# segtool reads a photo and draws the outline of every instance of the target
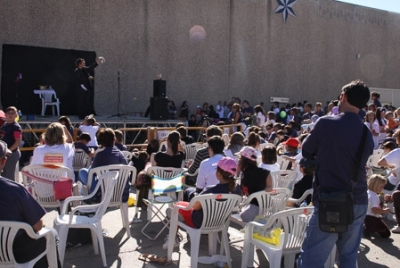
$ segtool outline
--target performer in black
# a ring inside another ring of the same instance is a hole
[[[94,63],[89,66],[85,66],[85,60],[82,58],[78,58],[75,62],[77,68],[75,70],[76,79],[78,84],[78,92],[77,92],[79,100],[78,99],[77,111],[78,117],[81,119],[90,114],[96,114],[94,108],[94,93],[93,80],[94,70],[100,63],[104,63],[105,59],[102,57],[98,57]]]

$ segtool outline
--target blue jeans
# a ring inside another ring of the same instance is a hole
[[[366,215],[368,205],[354,205],[354,222],[349,227],[347,232],[343,234],[340,240],[338,238],[338,234],[324,232],[319,229],[318,214],[318,207],[315,208],[306,231],[306,237],[303,243],[300,256],[298,260],[298,267],[311,268],[323,268],[326,261],[334,245],[336,244],[339,255],[340,268],[355,268],[356,266],[357,254],[361,240],[363,229],[364,220]]]
[[[86,168],[83,168],[79,170],[79,174],[78,178],[81,183],[86,186],[88,183],[88,176],[90,169]],[[95,176],[92,180],[92,184],[90,189],[89,190],[89,194],[92,193],[95,188],[97,184],[97,180],[95,180]],[[81,192],[82,195],[85,193]]]

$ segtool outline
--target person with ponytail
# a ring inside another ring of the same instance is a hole
[[[179,168],[182,166],[182,162],[184,159],[184,153],[178,149],[178,148],[180,144],[180,136],[179,132],[175,131],[171,131],[173,132],[170,132],[167,138],[167,150],[164,152],[160,152],[156,153],[152,166],[168,167]]]

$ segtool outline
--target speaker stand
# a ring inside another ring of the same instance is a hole
[[[117,84],[118,86],[117,91],[118,89],[117,96],[117,114],[112,115],[107,118],[112,118],[116,117],[122,119],[126,119],[126,118],[123,113],[122,115],[120,112],[120,93],[121,89],[120,82],[120,73],[118,70]]]

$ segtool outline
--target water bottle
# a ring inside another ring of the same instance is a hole
[[[307,207],[308,206],[306,201],[303,201],[300,205],[300,207]]]
[[[219,261],[216,263],[217,267],[223,268],[226,267],[227,263],[226,263],[222,261]]]

